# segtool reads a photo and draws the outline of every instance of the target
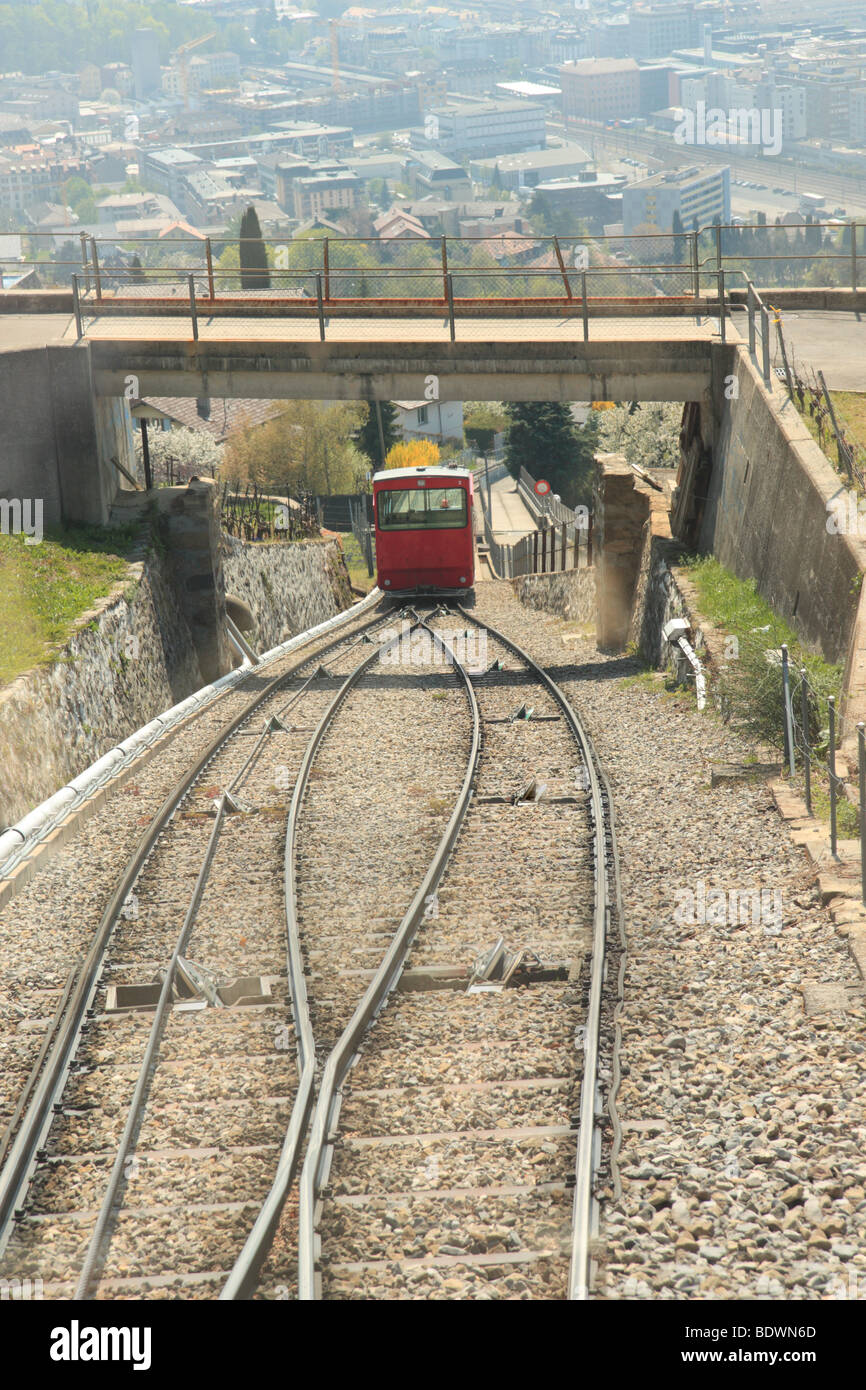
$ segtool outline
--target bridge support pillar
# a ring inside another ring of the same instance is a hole
[[[626,646],[643,546],[643,532],[649,513],[649,498],[643,493],[635,490],[635,474],[622,454],[596,454],[597,470],[594,489],[594,537],[596,549],[596,621],[597,643],[600,650],[619,650]]]
[[[4,352],[0,358],[0,497],[41,500],[44,526],[67,522],[107,524],[111,505],[122,475],[111,464],[112,455],[132,473],[135,467],[129,412],[124,398],[96,398],[93,387],[89,343],[55,345]]]

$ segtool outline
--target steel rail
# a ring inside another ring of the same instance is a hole
[[[381,655],[401,639],[402,631],[370,654],[345,680],[322,716],[308,743],[295,783],[287,821],[284,868],[284,896],[287,932],[288,975],[299,1060],[299,1085],[274,1178],[254,1224],[219,1296],[222,1301],[247,1299],[254,1292],[261,1267],[268,1253],[278,1226],[283,1206],[296,1174],[313,1104],[316,1062],[315,1042],[309,1010],[297,907],[296,843],[301,808],[314,758],[341,705],[371,667],[381,659]]]
[[[106,952],[123,907],[145,863],[180,802],[220,749],[274,692],[312,659],[309,655],[296,662],[289,670],[272,679],[234,718],[217,733],[199,757],[172,788],[137,844],[104,910],[68,1001],[65,1017],[57,1030],[39,1082],[31,1087],[32,1095],[0,1174],[0,1254],[8,1242],[15,1211],[37,1161],[37,1156],[50,1128],[56,1103],[59,1099],[102,973]],[[391,615],[379,616],[364,625],[359,631],[367,631],[383,622]],[[342,635],[326,645],[319,656],[346,642]],[[252,669],[241,685],[257,671]]]
[[[608,797],[611,816],[605,816],[605,801],[598,769],[600,765],[592,743],[566,696],[543,668],[518,645],[488,624],[475,617],[459,604],[454,604],[455,609],[467,620],[484,629],[522,661],[534,672],[559,705],[584,759],[590,782],[590,812],[593,823],[595,896],[589,997],[584,1038],[584,1063],[581,1084],[572,1227],[572,1246],[569,1279],[569,1300],[582,1301],[588,1299],[590,1279],[590,1238],[597,1225],[598,1209],[593,1190],[594,1178],[600,1162],[600,1146],[596,1133],[596,1118],[601,1112],[598,1100],[599,1038],[607,943],[611,912],[609,897],[608,857],[605,832],[606,821],[611,841],[611,856],[614,867],[617,863],[611,801]]]
[[[201,866],[174,950],[165,975],[133,1096],[130,1103],[126,1121],[95,1227],[92,1233],[76,1292],[76,1299],[86,1299],[105,1245],[129,1157],[134,1149],[158,1056],[165,1021],[168,1015],[178,963],[185,951],[200,906],[232,796],[246,775],[269,735],[267,726],[258,736],[252,750],[219,798],[215,818]],[[345,682],[340,693],[355,682],[358,670],[364,669],[377,659],[381,649],[376,649]],[[295,699],[308,690],[318,670],[303,683]],[[362,639],[357,639],[348,644],[348,652],[352,651]],[[329,708],[329,713],[339,706],[339,695]]]
[[[298,1297],[301,1302],[317,1299],[315,1246],[315,1207],[329,1167],[332,1147],[329,1141],[341,1103],[340,1087],[355,1056],[359,1043],[382,1008],[401,975],[408,953],[423,917],[427,900],[441,879],[469,805],[476,776],[481,743],[481,720],[476,696],[468,673],[441,637],[425,622],[420,622],[460,674],[468,695],[473,727],[471,748],[466,770],[454,809],[423,879],[394,935],[379,968],[325,1064],[301,1175],[299,1201]]]

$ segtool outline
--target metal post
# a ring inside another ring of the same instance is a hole
[[[761,310],[762,364],[762,371],[764,382],[769,385],[771,377],[769,331],[769,321],[768,312],[765,306],[761,303]]]
[[[559,269],[563,279],[567,299],[571,301],[573,297],[567,272],[565,268],[558,237],[554,235],[553,240],[554,251],[558,262]]]
[[[81,339],[83,335],[80,301],[79,286],[79,278],[77,274],[73,274],[72,278],[73,304],[76,326],[77,341]]]
[[[485,452],[484,456],[485,479],[487,491],[488,512],[492,515],[491,486],[489,476],[489,466],[487,454]]]
[[[719,322],[721,343],[725,343],[726,339],[725,304],[725,295],[724,270],[720,269],[718,273]]]
[[[805,792],[805,799],[808,812],[812,815],[811,784],[811,751],[809,737],[809,708],[807,674],[806,667],[801,667],[801,719],[803,727],[803,749]]]
[[[858,745],[858,763],[860,814],[859,818],[860,834],[861,868],[861,901],[866,905],[866,815],[863,810],[866,806],[866,725],[860,721],[857,725]]]
[[[147,491],[151,490],[153,485],[152,480],[151,463],[150,458],[148,434],[148,423],[146,418],[142,417],[139,422],[142,442],[142,452],[145,482],[145,487]]]
[[[533,533],[533,550],[532,567],[533,573],[538,572],[539,534],[537,530]]]
[[[325,300],[330,300],[330,269],[329,246],[329,237],[323,238],[323,262],[324,284],[324,296]]]
[[[716,224],[715,228],[716,246],[716,266],[717,272],[722,270],[722,230],[720,224]]]
[[[835,700],[832,696],[828,698],[829,718],[829,736],[828,759],[830,779],[830,821],[831,855],[835,858],[837,854],[837,818],[836,795],[835,744]]]
[[[446,286],[448,305],[450,332],[451,341],[455,342],[454,298],[453,300],[453,281],[450,271],[446,276]],[[443,239],[443,248],[444,246],[444,237]]]
[[[84,276],[85,284],[85,293],[89,293],[90,287],[90,277],[89,260],[87,250],[87,234],[81,231],[80,235],[82,266],[82,272]]]
[[[756,326],[755,319],[756,295],[752,281],[748,281],[747,292],[747,308],[749,343],[749,353],[753,358],[756,354]]]
[[[790,400],[794,402],[795,393],[793,381],[784,340],[781,319],[781,314],[779,310],[774,310],[777,335],[780,350],[782,355],[786,379]]]
[[[546,527],[541,533],[541,572],[546,574],[547,532],[546,534]]]
[[[213,301],[215,297],[215,287],[211,239],[207,236],[205,246],[208,283],[208,291],[210,300]]]
[[[857,248],[856,244],[857,228],[856,220],[850,224],[851,232],[851,286],[853,291],[857,290],[858,267],[857,266]]]
[[[190,308],[192,323],[193,339],[197,341],[199,336],[194,278],[192,273],[188,277]]]
[[[91,253],[96,295],[97,300],[101,302],[102,296],[101,280],[97,246],[95,238],[91,237]]]
[[[444,234],[441,239],[441,260],[443,283],[443,297],[447,302],[449,295],[449,278],[446,239]]]
[[[789,672],[789,656],[787,644],[781,646],[784,708],[785,749],[788,760],[791,779],[795,777],[794,741],[793,734],[793,722],[791,702]]]
[[[316,287],[320,340],[325,341],[325,326],[323,302],[322,287],[322,275],[320,272],[316,274]]]
[[[831,421],[837,444],[837,455],[839,463],[846,467],[849,481],[853,483],[852,459],[848,447],[845,443],[837,420],[833,403],[824,378],[823,372],[819,369],[816,373],[816,377],[821,388]]]
[[[698,299],[700,295],[700,281],[699,264],[698,241],[698,233],[694,230],[690,235],[690,242],[692,269],[693,293],[694,298]]]
[[[561,552],[561,568],[564,573],[566,567],[567,532],[567,526],[563,522],[562,527]]]
[[[583,330],[583,338],[584,342],[588,341],[589,335],[588,313],[587,300],[587,289],[586,270],[581,271],[581,290],[582,308]]]

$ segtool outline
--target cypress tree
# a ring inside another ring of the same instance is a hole
[[[400,442],[401,436],[396,423],[396,407],[389,401],[378,402],[369,402],[367,416],[356,432],[355,441],[359,449],[367,456],[375,471],[384,468],[384,458],[394,444]],[[382,434],[384,438],[384,457],[382,450],[382,444],[379,427],[379,411],[381,415]]]
[[[251,204],[244,213],[241,221],[239,237],[239,258],[242,289],[270,289],[270,276],[268,266],[266,249],[255,208]]]

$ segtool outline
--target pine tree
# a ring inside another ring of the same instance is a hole
[[[254,206],[250,205],[244,213],[241,221],[239,237],[239,257],[242,289],[270,289],[270,277],[267,259],[267,253],[258,218]]]
[[[130,264],[130,282],[134,284],[146,283],[146,276],[141,263],[139,256],[135,253]]]
[[[684,238],[684,227],[679,211],[675,209],[672,218],[672,259],[674,264],[683,264],[686,259],[686,248]]]
[[[561,402],[532,403],[509,403],[505,408],[509,423],[506,436],[505,461],[509,472],[517,479],[523,466],[535,478],[543,477],[568,505],[589,501],[598,426],[597,420],[591,415],[586,426],[579,430],[575,426],[569,405]]]
[[[395,406],[389,401],[371,402],[368,407],[367,416],[356,432],[355,441],[359,449],[367,456],[374,470],[383,468],[385,457],[393,446],[400,441],[401,436],[396,423],[397,412]],[[384,456],[379,426],[379,412],[381,416],[381,432],[384,437]]]

